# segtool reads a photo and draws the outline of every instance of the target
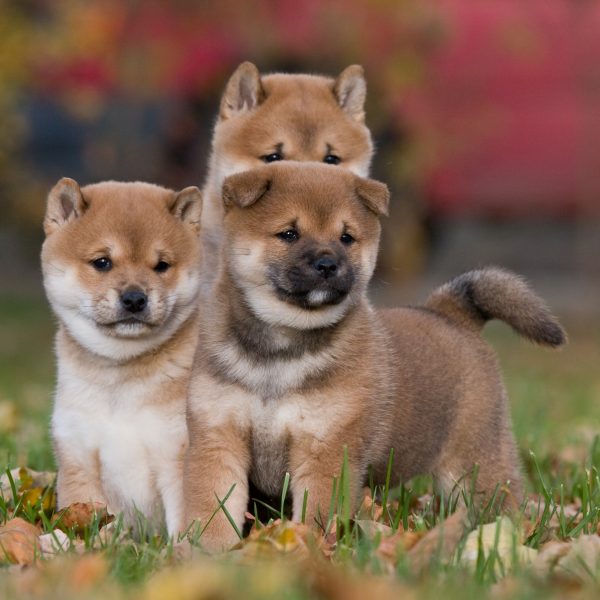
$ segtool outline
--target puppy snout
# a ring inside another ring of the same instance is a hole
[[[320,275],[322,277],[326,279],[336,274],[338,267],[337,261],[330,256],[325,255],[319,257],[314,261],[313,265]]]
[[[123,307],[127,312],[136,313],[143,311],[146,307],[148,303],[148,298],[145,293],[138,289],[129,289],[122,294],[120,299]]]

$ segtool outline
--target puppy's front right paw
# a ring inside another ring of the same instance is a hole
[[[240,541],[239,537],[234,529],[227,520],[215,520],[211,522],[201,534],[198,539],[198,543],[201,549],[210,554],[216,554],[228,551],[236,544]]]
[[[188,539],[186,539],[173,545],[173,559],[177,562],[184,562],[188,561],[192,559],[194,555],[194,549]]]

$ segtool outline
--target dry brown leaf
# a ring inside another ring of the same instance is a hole
[[[374,539],[379,535],[379,541],[377,546],[376,553],[388,566],[391,574],[397,562],[399,555],[410,550],[426,532],[420,532],[406,531],[401,527],[395,532],[391,527],[375,521],[364,519],[357,519],[354,523],[367,538]]]
[[[553,569],[550,571],[553,577],[565,582],[574,584],[585,583],[596,581],[600,570],[600,537],[596,535],[581,535],[570,544],[570,548],[558,558]]]
[[[40,532],[37,527],[20,518],[13,518],[4,525],[0,527],[0,561],[7,561],[15,564],[24,565],[32,564],[35,560],[39,553],[39,544],[38,539]]]
[[[465,507],[459,507],[453,514],[449,515],[447,519],[428,531],[410,549],[408,556],[411,570],[416,574],[421,574],[427,569],[435,557],[443,561],[449,560],[454,554],[462,537],[469,527],[468,512]]]
[[[380,504],[373,501],[369,488],[366,488],[366,492],[357,513],[357,518],[360,520],[372,520],[379,521],[383,515],[383,508]]]
[[[74,503],[59,512],[55,523],[55,527],[64,531],[73,530],[76,534],[81,535],[87,525],[88,527],[97,517],[98,519],[100,528],[114,520],[113,516],[108,514],[107,507],[103,504],[96,502],[89,502],[87,503]]]
[[[394,530],[388,526],[375,520],[367,519],[357,519],[353,522],[367,538],[372,539],[379,533],[383,537],[388,537],[394,534]]]
[[[276,556],[287,554],[293,554],[300,557],[308,557],[312,549],[317,549],[325,555],[327,548],[327,544],[324,538],[308,525],[289,521],[282,521],[278,519],[270,525],[252,529],[248,537],[241,541],[232,551],[236,555],[245,559],[250,558]]]
[[[567,542],[551,541],[540,547],[539,552],[532,566],[534,574],[541,578],[546,578],[553,570],[561,557],[562,557],[569,552],[571,548],[571,544]]]

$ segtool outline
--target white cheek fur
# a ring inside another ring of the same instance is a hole
[[[136,337],[134,329],[121,332],[132,337],[113,337],[105,334],[94,322],[94,302],[91,294],[82,289],[77,280],[75,269],[44,268],[44,284],[48,298],[56,314],[79,344],[95,354],[116,360],[126,360],[145,353],[161,345],[172,336],[191,315],[197,304],[200,282],[198,274],[193,270],[183,273],[177,286],[169,295],[164,308],[165,313],[162,325],[143,337]]]
[[[264,322],[274,326],[282,326],[302,330],[307,330],[329,326],[341,321],[352,303],[349,295],[340,304],[309,310],[283,302],[275,296],[271,283],[267,280],[264,260],[265,244],[255,242],[251,244],[244,244],[243,248],[234,246],[230,250],[229,265],[235,279],[240,282],[246,299],[254,314]],[[319,296],[315,300],[315,306],[325,300]]]

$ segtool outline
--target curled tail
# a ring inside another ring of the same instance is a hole
[[[511,326],[517,333],[538,344],[554,347],[560,346],[566,342],[566,333],[543,301],[530,287],[523,278],[509,271],[494,267],[470,271],[455,278],[435,290],[426,301],[425,307],[473,330],[480,331],[487,321],[494,319],[502,320]]]

